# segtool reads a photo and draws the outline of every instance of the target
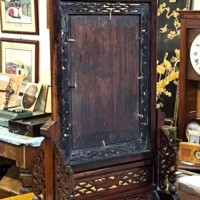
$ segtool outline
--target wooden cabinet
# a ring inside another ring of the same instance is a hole
[[[175,198],[176,189],[174,185],[175,179],[175,155],[165,136],[158,134],[158,127],[156,106],[156,4],[154,0],[122,1],[95,1],[54,1],[49,2],[52,60],[52,81],[53,107],[52,120],[42,127],[42,134],[46,137],[35,165],[35,192],[37,196],[41,193],[48,199],[77,199],[103,200],[154,199],[159,199],[158,195],[168,194],[170,200],[170,191]],[[166,188],[165,178],[169,178],[170,185],[169,192],[163,192]],[[43,167],[45,174],[36,173]]]
[[[199,60],[200,50],[200,46],[198,52],[198,45],[200,45],[200,42],[197,41],[197,44],[195,44],[195,40],[200,33],[200,16],[199,11],[180,11],[181,21],[181,25],[180,48],[181,52],[180,57],[180,65],[179,88],[179,104],[178,127],[178,138],[186,142],[186,127],[189,122],[196,120],[200,117],[200,103],[199,99],[200,91],[200,75],[198,71]],[[191,49],[193,43],[197,48]]]

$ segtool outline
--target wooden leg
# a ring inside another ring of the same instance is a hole
[[[30,169],[26,169],[20,168],[20,179],[22,187],[21,186],[20,193],[24,194],[25,193],[32,192],[32,173]]]

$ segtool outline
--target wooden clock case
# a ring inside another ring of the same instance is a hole
[[[180,45],[180,64],[179,87],[179,100],[178,123],[178,138],[183,141],[187,141],[186,136],[186,132],[185,132],[187,124],[192,121],[197,121],[200,116],[200,104],[199,99],[200,89],[199,85],[200,81],[200,75],[196,73],[191,64],[190,59],[190,49],[192,42],[198,34],[200,34],[200,11],[180,11],[181,22],[181,26]]]
[[[35,199],[40,199],[41,193],[46,200],[65,200],[70,199],[81,200],[85,199],[94,200],[130,200],[143,199],[147,200],[170,199],[177,199],[175,183],[175,164],[176,158],[175,153],[167,138],[161,130],[161,122],[165,121],[163,115],[158,116],[156,109],[156,4],[154,0],[110,1],[69,1],[49,0],[49,22],[51,37],[52,114],[52,118],[40,129],[45,138],[40,150],[33,162],[33,171]],[[168,188],[166,183],[170,183]]]

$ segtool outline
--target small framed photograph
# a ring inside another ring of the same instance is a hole
[[[42,86],[41,91],[39,96],[35,107],[35,111],[43,113],[45,112],[45,108],[47,96],[48,88],[49,86],[45,84],[45,85]]]
[[[52,99],[51,90],[51,86],[48,87],[46,102],[45,109],[45,113],[51,113],[52,111],[52,107],[51,109],[52,103],[51,105],[52,102],[51,97]]]
[[[0,43],[1,61],[0,65],[0,69],[2,73],[19,74],[24,75],[24,81],[29,82],[38,82],[39,71],[38,67],[39,63],[39,43],[38,41],[26,40],[21,40],[7,39],[1,38]]]
[[[1,14],[1,31],[6,33],[33,34],[39,34],[39,30],[38,9],[38,0],[2,0],[1,2],[0,0]]]
[[[21,102],[22,107],[26,110],[30,111],[34,111],[35,110],[35,106],[37,102],[38,98],[39,97],[42,86],[42,84],[36,83],[32,83],[28,82],[26,85],[26,86]]]

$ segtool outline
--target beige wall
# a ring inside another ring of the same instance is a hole
[[[50,84],[50,48],[49,35],[49,31],[47,28],[46,1],[48,0],[40,0],[38,1],[39,5],[39,27],[40,31],[39,35],[30,35],[14,34],[10,34],[2,33],[0,29],[0,37],[7,38],[24,39],[35,40],[39,41],[40,48],[39,71],[39,82],[40,82],[44,84]]]
[[[200,10],[200,0],[193,0],[192,10]]]

